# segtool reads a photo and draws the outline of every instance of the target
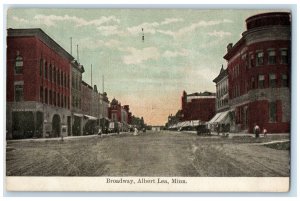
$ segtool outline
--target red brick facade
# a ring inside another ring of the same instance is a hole
[[[230,43],[227,48],[227,53],[224,57],[228,62],[229,103],[232,113],[233,120],[235,124],[235,131],[244,130],[252,132],[253,126],[256,122],[261,128],[265,128],[272,133],[289,132],[290,124],[290,88],[289,90],[290,66],[290,18],[289,13],[267,13],[251,17],[246,20],[247,24],[248,30],[243,33],[243,37],[233,46]]]
[[[216,94],[207,92],[201,93],[196,93],[187,95],[185,91],[184,90],[182,97],[182,116],[181,121],[198,120],[205,122],[209,121],[215,114],[215,95]]]

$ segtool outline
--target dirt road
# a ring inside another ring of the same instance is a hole
[[[90,138],[66,140],[64,142],[54,141],[16,142],[7,142],[7,157],[6,161],[7,169],[7,175],[54,176],[213,176],[289,176],[289,151],[272,149],[261,145],[262,141],[269,141],[272,139],[255,139],[243,138],[231,139],[219,137],[201,137],[191,134],[176,133],[167,131],[150,132],[136,136],[129,134],[117,136],[102,137],[94,136]]]

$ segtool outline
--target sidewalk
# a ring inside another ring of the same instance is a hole
[[[91,135],[73,136],[69,136],[63,137],[63,140],[70,140],[84,138],[89,138],[98,137],[102,138],[111,136],[120,135],[128,134],[132,134],[132,132],[120,132],[119,134],[115,133],[104,134],[100,135],[96,134]],[[8,140],[5,141],[9,142],[22,142],[39,141],[43,142],[48,141],[61,141],[62,138],[61,137],[57,137],[55,138],[34,138],[22,139]]]

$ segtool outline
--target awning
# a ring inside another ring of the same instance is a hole
[[[217,123],[223,123],[226,119],[228,116],[229,111],[224,111],[226,112],[221,112],[216,114],[209,122],[210,124]]]
[[[91,120],[97,120],[97,118],[92,116],[86,115],[83,116]]]
[[[73,113],[74,116],[83,117],[83,114],[75,113]]]
[[[222,113],[219,113],[215,114],[215,116],[207,123],[213,123],[218,119],[221,114]]]

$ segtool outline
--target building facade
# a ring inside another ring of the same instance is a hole
[[[242,38],[234,45],[230,44],[227,47],[227,52],[224,58],[228,63],[229,104],[234,124],[234,130],[238,131],[245,130],[252,133],[253,126],[257,123],[262,128],[266,128],[270,133],[289,132],[290,126],[290,86],[289,82],[290,76],[290,52],[291,42],[290,13],[282,12],[275,12],[273,13],[267,13],[256,15],[246,19],[247,30],[242,34]]]
[[[70,132],[71,126],[70,97],[71,93],[70,80],[71,70],[71,62],[75,59],[44,32],[40,29],[7,29],[7,94],[6,98],[7,102],[7,109],[6,113],[7,119],[7,128],[8,138],[18,139],[19,138],[44,137],[56,137],[60,136],[63,128],[65,133]]]
[[[72,120],[71,118],[72,123],[71,132],[67,134],[70,135],[76,135],[74,136],[82,135],[82,128],[83,130],[82,121],[83,116],[82,111],[81,104],[82,96],[81,85],[82,77],[82,73],[84,73],[84,68],[78,61],[74,60],[71,64],[72,69],[71,70],[71,97],[71,108]]]
[[[208,92],[198,93],[188,94],[184,91],[183,90],[182,101],[182,116],[181,121],[199,120],[203,122],[206,122],[210,120],[215,114],[215,108],[216,94],[214,93]]]
[[[229,104],[228,83],[228,73],[227,69],[224,69],[222,64],[222,66],[219,74],[213,81],[216,85],[216,103],[215,107],[216,109],[216,113],[212,119],[208,122],[211,126],[211,130],[212,129],[216,131],[219,129],[220,132],[220,128],[225,129],[225,127],[230,130],[232,122],[231,116],[229,114]]]

